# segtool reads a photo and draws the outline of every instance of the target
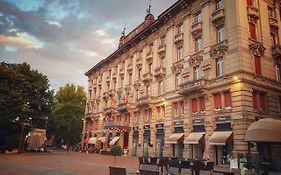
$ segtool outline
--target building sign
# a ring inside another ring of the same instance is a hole
[[[204,125],[205,120],[203,119],[193,119],[192,121],[192,125]]]
[[[139,129],[138,125],[137,127],[136,125],[134,128],[133,126],[133,131],[138,131]]]
[[[183,126],[184,122],[182,121],[174,121],[174,125],[175,127],[178,126]]]
[[[150,125],[144,125],[143,129],[144,127],[144,130],[150,130]]]
[[[219,116],[215,118],[215,122],[218,123],[230,123],[231,121],[231,116]]]
[[[163,123],[161,124],[156,124],[156,129],[163,129],[164,128],[164,124]]]

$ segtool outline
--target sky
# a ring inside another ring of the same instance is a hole
[[[40,72],[48,76],[50,83],[50,88],[56,90],[68,83],[72,83],[87,87],[87,77],[83,74],[100,61],[105,58],[117,49],[122,30],[126,25],[126,34],[133,30],[139,24],[143,22],[149,2],[149,0],[0,0],[0,60],[9,63],[21,63],[26,62],[31,65],[32,69],[36,69]],[[176,0],[151,0],[151,13],[156,17],[173,4]]]

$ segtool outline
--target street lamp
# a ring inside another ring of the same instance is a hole
[[[24,146],[23,141],[23,136],[25,127],[26,119],[28,116],[28,112],[30,107],[30,103],[27,101],[24,105],[24,111],[27,113],[24,115],[23,126],[22,124],[22,129],[19,142],[18,153],[21,153],[22,152],[23,144]],[[29,117],[28,119],[30,120],[33,118]]]

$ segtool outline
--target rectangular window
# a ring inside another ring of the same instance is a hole
[[[219,77],[223,75],[224,73],[224,62],[223,57],[220,57],[216,59],[216,76]]]
[[[201,46],[202,42],[201,36],[195,39],[195,52],[199,52],[201,50]]]
[[[177,51],[177,60],[181,60],[183,57],[183,47],[179,47]]]
[[[180,110],[182,112],[180,112],[182,116],[185,112],[185,108],[184,103],[182,100],[180,103]]]
[[[195,22],[201,22],[202,20],[202,16],[201,12],[199,12],[195,14]]]
[[[201,67],[197,66],[195,67],[194,68],[194,80],[199,80],[200,78],[200,68]]]
[[[192,113],[194,113],[198,112],[198,108],[197,105],[198,107],[197,103],[198,103],[196,98],[195,98],[193,99],[192,100]]]
[[[178,103],[173,103],[174,111],[175,116],[179,115],[178,110]]]
[[[254,109],[258,109],[257,96],[259,94],[255,91],[253,91],[252,94],[253,107]]]
[[[218,43],[223,41],[224,39],[224,26],[223,26],[219,28],[218,27],[217,33],[217,37]]]
[[[130,85],[132,82],[132,73],[129,73],[128,81]]]
[[[176,74],[175,77],[175,84],[176,88],[178,88],[181,82],[181,79],[180,75],[182,74]]]
[[[250,38],[256,40],[257,36],[256,35],[256,25],[252,23],[249,23],[249,34]]]
[[[226,107],[231,107],[232,105],[232,100],[230,91],[226,91],[225,93],[224,91],[225,106]]]
[[[160,40],[160,45],[165,45],[166,41],[166,36],[165,35],[161,37]]]
[[[276,79],[277,81],[281,81],[281,65],[280,64],[276,64],[275,66],[276,74]]]
[[[199,99],[200,103],[199,104],[200,110],[201,112],[205,111],[205,98],[204,97],[200,97]]]
[[[223,1],[221,0],[217,0],[216,3],[216,10],[222,9],[223,7]]]
[[[159,84],[159,95],[163,95],[164,93],[164,85],[163,81],[160,81]]]
[[[221,95],[222,94],[217,93],[219,94],[214,94],[214,101],[215,107],[216,109],[220,108],[221,109],[222,108]]]
[[[260,93],[259,96],[260,108],[261,110],[265,110],[266,106],[265,105],[265,94],[264,93]]]
[[[261,67],[261,58],[258,56],[254,56],[254,59],[255,63],[254,61],[255,67],[255,72],[257,75],[261,75],[262,74]]]
[[[178,33],[182,33],[183,31],[183,23],[180,23],[178,26]]]

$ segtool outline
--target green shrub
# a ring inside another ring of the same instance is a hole
[[[117,156],[121,156],[122,154],[122,148],[118,145],[113,145],[111,149],[111,151],[112,155]]]

